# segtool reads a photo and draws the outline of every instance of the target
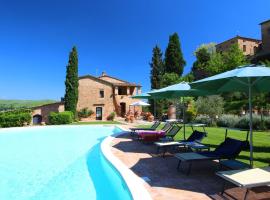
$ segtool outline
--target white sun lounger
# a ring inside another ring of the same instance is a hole
[[[250,189],[255,187],[266,186],[270,185],[270,167],[267,167],[263,168],[259,168],[249,169],[239,170],[221,171],[216,173],[217,175],[225,180],[230,182],[239,187],[247,189],[244,199],[246,199],[248,194],[249,190]],[[222,194],[224,193],[225,186],[225,184],[223,189]]]

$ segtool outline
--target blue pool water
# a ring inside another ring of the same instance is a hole
[[[120,175],[116,170],[103,156],[100,149],[100,142],[107,136],[119,131],[116,127],[94,126],[57,126],[55,127],[44,127],[11,129],[4,129],[0,130],[0,200],[7,200],[87,200],[97,199],[102,200],[115,200],[122,199],[127,200],[132,199],[129,191],[125,183]]]

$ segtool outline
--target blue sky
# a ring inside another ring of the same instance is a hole
[[[99,0],[53,1],[49,0],[45,1],[16,1],[0,0],[0,26],[0,98],[11,99],[60,99],[64,94],[64,84],[66,67],[68,59],[68,54],[73,45],[77,45],[79,56],[79,75],[91,74],[98,75],[103,71],[110,75],[133,82],[141,83],[145,92],[150,88],[149,75],[150,71],[149,62],[151,61],[152,49],[157,43],[165,51],[169,35],[175,32],[179,34],[184,57],[187,62],[184,72],[189,72],[194,60],[193,52],[201,43],[220,42],[238,34],[246,37],[261,38],[259,23],[270,18],[269,12],[270,6],[270,1],[266,0],[254,1],[245,0],[237,1],[229,0],[223,1],[209,0],[205,1],[197,0],[190,1],[178,0],[138,0],[134,1],[122,0],[115,0],[111,1]]]

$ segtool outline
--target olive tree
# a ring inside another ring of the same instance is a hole
[[[206,115],[210,117],[212,123],[216,121],[216,118],[222,114],[224,109],[223,106],[224,106],[224,102],[222,97],[218,95],[210,95],[212,96],[203,97],[199,97],[195,103],[195,109],[196,107],[197,114]]]

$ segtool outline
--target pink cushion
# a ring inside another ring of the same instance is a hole
[[[141,137],[152,135],[160,136],[160,137],[165,135],[166,132],[162,130],[157,131],[143,130],[142,131],[138,131],[138,135]]]

